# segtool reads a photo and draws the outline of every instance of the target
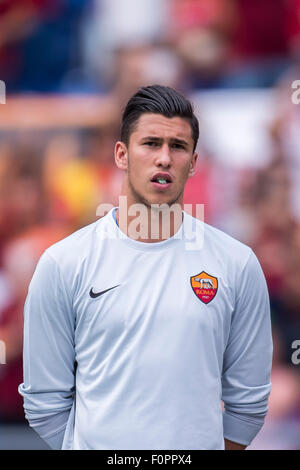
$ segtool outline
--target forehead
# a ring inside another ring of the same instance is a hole
[[[144,136],[148,136],[164,138],[173,138],[184,139],[188,141],[193,141],[192,137],[192,133],[191,126],[188,120],[177,116],[176,117],[168,118],[160,114],[146,113],[141,115],[131,135],[135,138],[141,138]]]

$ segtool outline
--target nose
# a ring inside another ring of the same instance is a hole
[[[171,162],[171,156],[169,147],[166,143],[165,145],[163,145],[157,155],[156,161],[156,165],[159,166],[165,167],[166,168],[170,166]]]

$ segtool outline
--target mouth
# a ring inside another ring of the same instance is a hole
[[[170,173],[155,173],[155,174],[151,179],[151,183],[156,187],[159,189],[165,189],[169,188],[173,180],[171,175],[168,174]]]

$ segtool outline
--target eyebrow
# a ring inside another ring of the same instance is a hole
[[[173,138],[175,139],[171,139],[171,142],[180,144],[184,146],[188,146],[189,145],[188,142],[185,141],[185,140],[177,138]]]
[[[171,138],[170,141],[171,143],[175,143],[180,144],[186,147],[188,147],[189,144],[185,140],[177,138]],[[148,137],[144,137],[140,140],[144,142],[149,140],[152,141],[156,142],[160,142],[164,139],[158,137],[150,136],[146,136]]]

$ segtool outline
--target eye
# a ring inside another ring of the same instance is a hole
[[[171,146],[174,148],[180,150],[185,150],[185,147],[181,144],[175,143]]]
[[[147,142],[146,142],[142,145],[148,145],[146,146],[154,147],[158,145],[158,143],[153,141],[149,141]]]

